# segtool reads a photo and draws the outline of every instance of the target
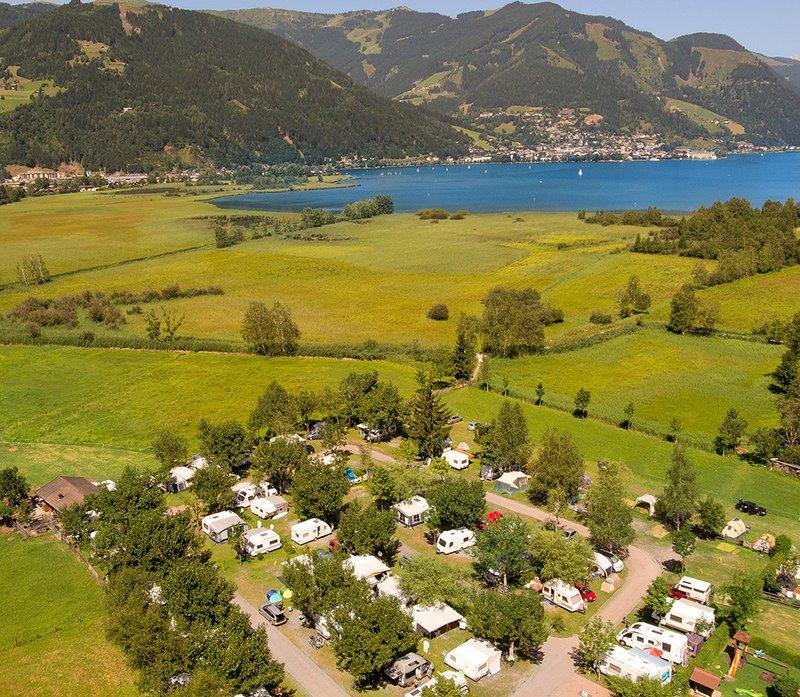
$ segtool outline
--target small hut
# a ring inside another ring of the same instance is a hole
[[[705,697],[719,697],[721,693],[717,690],[723,678],[715,674],[705,670],[699,667],[695,667],[689,679],[689,685],[693,694]]]

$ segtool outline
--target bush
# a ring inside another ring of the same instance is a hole
[[[437,303],[430,308],[427,314],[427,317],[432,320],[439,321],[445,321],[449,319],[449,311],[446,305],[442,303]]]
[[[611,324],[613,320],[612,316],[606,313],[598,312],[593,312],[589,318],[590,323],[601,325],[606,325]]]
[[[431,209],[424,209],[417,212],[418,217],[423,220],[445,220],[450,217],[450,213],[446,209],[438,208]]]
[[[800,670],[800,653],[795,652],[790,649],[767,640],[760,637],[754,636],[750,644],[750,649],[754,651],[759,650],[763,650],[771,658],[794,668]]]
[[[695,659],[697,665],[706,669],[711,669],[719,659],[719,655],[729,643],[731,635],[730,628],[725,622],[720,623],[703,644]]]
[[[469,215],[469,211],[464,210],[460,210],[452,214],[448,217],[452,220],[461,220],[465,218],[465,217]]]

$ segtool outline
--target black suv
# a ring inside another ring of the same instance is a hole
[[[280,608],[273,604],[264,604],[259,609],[259,613],[271,624],[276,626],[281,625],[287,622],[287,618],[283,611]]]
[[[765,516],[767,512],[766,508],[751,501],[739,499],[734,507],[740,511],[752,515]]]

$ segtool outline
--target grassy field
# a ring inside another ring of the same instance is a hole
[[[589,474],[594,473],[597,460],[608,459],[623,463],[628,469],[627,483],[632,497],[647,492],[658,494],[663,489],[665,472],[671,457],[672,445],[666,441],[639,433],[631,432],[596,421],[579,419],[552,409],[523,405],[523,409],[534,444],[538,443],[546,429],[553,428],[570,432],[587,460]],[[725,504],[727,513],[732,517],[735,513],[733,506],[739,497],[754,499],[768,508],[769,514],[764,518],[747,520],[753,526],[750,535],[753,539],[763,532],[787,533],[800,540],[800,481],[744,462],[735,457],[721,457],[707,452],[691,449],[688,454],[698,469],[698,481],[702,492],[712,494]],[[502,401],[499,395],[470,388],[448,394],[447,401],[452,410],[466,420],[489,421],[496,415]],[[461,439],[462,432],[456,431],[456,439]]]
[[[783,350],[778,346],[713,338],[676,336],[662,329],[646,329],[569,353],[530,356],[511,360],[494,359],[490,362],[494,385],[498,389],[507,383],[509,389],[534,400],[536,387],[540,380],[545,389],[545,402],[572,409],[577,390],[583,386],[591,392],[590,413],[617,422],[623,421],[623,410],[630,401],[635,405],[634,425],[665,432],[672,417],[680,418],[685,433],[709,442],[713,440],[720,422],[729,407],[738,408],[747,421],[750,429],[775,425],[776,417],[774,398],[767,389],[771,381],[767,376],[777,365]]]
[[[497,214],[431,224],[412,215],[387,216],[360,223],[342,223],[324,228],[325,240],[315,241],[267,237],[226,249],[206,248],[62,277],[34,291],[50,298],[87,290],[138,290],[178,283],[183,286],[220,285],[225,295],[170,301],[170,307],[187,314],[182,330],[184,335],[238,340],[243,312],[253,298],[282,301],[290,307],[305,339],[314,343],[349,342],[371,339],[391,343],[418,342],[429,345],[452,341],[460,311],[481,314],[481,298],[496,284],[540,289],[546,301],[565,310],[566,322],[550,329],[550,335],[597,329],[587,323],[593,310],[613,311],[628,277],[635,272],[656,299],[666,299],[690,276],[694,263],[689,259],[638,255],[623,251],[635,236],[637,228],[587,226],[570,214]],[[183,249],[212,241],[207,222],[194,217],[222,211],[196,198],[153,195],[81,194],[28,200],[8,207],[11,214],[0,221],[0,279],[13,280],[15,264],[25,253],[41,253],[53,273]],[[0,293],[0,311],[7,310],[32,293],[31,289],[15,286]],[[426,318],[427,310],[438,301],[450,307],[451,321],[437,323]],[[131,317],[122,331],[143,336],[142,318]],[[29,232],[22,238],[16,232],[24,225]]]
[[[131,697],[140,694],[134,685],[134,676],[127,667],[120,651],[105,640],[103,625],[104,616],[102,590],[94,581],[87,570],[67,548],[49,536],[24,541],[15,535],[2,534],[0,538],[0,594],[5,618],[0,624],[0,694],[24,696],[45,695],[56,697]]]
[[[325,385],[334,386],[351,371],[377,370],[383,378],[393,381],[403,393],[410,394],[415,384],[414,367],[378,361],[368,363],[350,360],[289,358],[270,359],[249,355],[213,354],[44,347],[0,347],[0,435],[7,442],[58,443],[65,445],[99,445],[133,449],[146,449],[154,433],[161,428],[170,428],[193,437],[198,419],[205,417],[212,421],[245,420],[268,383],[276,379],[288,389],[319,389]]]

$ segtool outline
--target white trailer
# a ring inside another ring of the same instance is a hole
[[[685,665],[689,657],[688,641],[686,635],[667,629],[643,622],[636,622],[621,631],[617,636],[617,641],[626,647],[645,649],[654,648],[661,652],[661,658],[676,664]]]
[[[459,528],[461,529],[446,530],[441,533],[437,539],[436,548],[437,553],[448,554],[458,552],[473,546],[476,544],[476,536],[474,532],[467,528]]]
[[[295,543],[300,545],[308,543],[326,536],[332,534],[332,527],[325,522],[317,518],[314,518],[299,522],[291,526],[291,538]]]
[[[710,600],[713,588],[712,583],[687,576],[683,576],[672,589],[690,600],[703,604],[707,604]]]
[[[662,684],[666,684],[670,682],[672,675],[672,666],[666,661],[637,648],[628,649],[618,646],[614,646],[605,654],[598,667],[601,672],[606,675],[624,678],[636,682],[639,678],[656,679]]]
[[[559,579],[554,579],[545,583],[542,588],[542,594],[545,599],[557,606],[572,612],[585,612],[587,607],[587,603],[582,597],[579,590]]]
[[[702,604],[686,599],[669,599],[671,603],[668,612],[660,621],[659,625],[686,633],[693,632],[708,638],[715,625],[715,611],[711,608]]]
[[[282,543],[279,535],[274,530],[265,528],[255,528],[247,531],[243,534],[244,542],[244,549],[252,558],[278,549],[282,547]]]

